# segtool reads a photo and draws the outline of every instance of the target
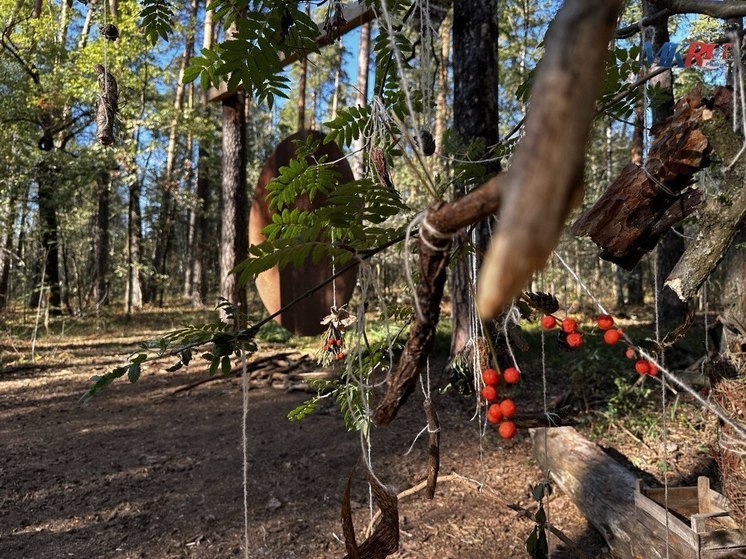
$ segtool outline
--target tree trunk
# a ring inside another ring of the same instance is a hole
[[[12,267],[13,253],[13,245],[16,215],[17,209],[17,198],[14,188],[8,201],[8,213],[5,222],[5,229],[4,238],[0,240],[0,311],[7,308],[10,295],[10,276]]]
[[[246,181],[246,124],[244,116],[244,94],[239,92],[223,100],[222,131],[223,137],[222,200],[220,258],[220,295],[233,303],[241,306],[242,310],[246,311],[246,287],[239,287],[236,275],[229,272],[247,256],[248,244],[248,195]]]
[[[297,109],[297,127],[298,131],[302,131],[306,129],[306,122],[305,113],[306,99],[307,73],[307,58],[303,58],[300,69],[298,92]]]
[[[111,177],[109,170],[102,169],[97,177],[96,184],[97,211],[96,218],[95,237],[93,255],[92,278],[93,282],[90,302],[96,305],[107,304],[110,298],[108,291],[109,253],[109,212]]]
[[[497,13],[497,0],[463,0],[454,3],[453,28],[454,129],[465,145],[479,137],[485,141],[486,146],[491,146],[499,141],[498,100],[498,70],[497,47],[498,34]],[[451,276],[452,326],[451,355],[455,356],[463,350],[470,337],[475,334],[470,331],[470,311],[473,307],[472,289],[475,281],[469,259],[460,259],[453,267]],[[478,251],[485,252],[489,243],[490,235],[489,221],[485,220],[477,224],[472,239]],[[462,184],[454,184],[454,197],[459,198],[467,192]],[[500,169],[496,163],[490,166],[489,171],[496,172]]]
[[[174,235],[174,222],[177,208],[175,194],[178,189],[178,181],[174,180],[174,172],[176,156],[177,133],[183,113],[186,87],[183,80],[185,70],[194,50],[194,31],[198,6],[197,0],[192,0],[190,22],[186,30],[183,53],[180,62],[173,107],[174,112],[169,126],[169,138],[166,154],[166,165],[164,170],[162,200],[153,254],[153,268],[155,273],[149,279],[146,297],[147,301],[154,301],[158,299],[162,305],[165,286],[159,286],[158,278],[169,276],[167,262]]]
[[[656,263],[656,288],[658,295],[658,317],[664,328],[668,329],[684,321],[687,307],[670,288],[664,286],[664,282],[684,252],[685,246],[684,240],[674,227],[664,234],[658,243],[655,255]],[[673,114],[674,104],[673,93],[672,72],[668,70],[650,82],[659,84],[666,96],[663,102],[652,107],[652,125],[661,122]],[[644,36],[646,40],[652,43],[654,52],[658,52],[662,45],[669,41],[668,18],[665,18],[653,26],[645,28]],[[658,6],[649,0],[643,0],[643,18],[659,11]]]
[[[42,13],[43,4],[43,0],[33,0],[33,6],[32,17],[35,18],[40,18]]]
[[[356,95],[355,102],[357,106],[363,107],[367,106],[367,98],[369,74],[371,35],[371,23],[369,22],[361,26],[358,56],[357,76],[356,85]],[[353,143],[352,171],[356,179],[361,179],[365,172],[364,164],[365,155],[362,151],[363,147],[362,139],[360,138]]]
[[[125,301],[125,311],[128,316],[134,311],[142,309],[143,304],[140,267],[141,257],[141,242],[142,234],[140,200],[140,194],[141,188],[135,165],[133,172],[135,176],[130,180],[129,195],[128,220],[127,255],[127,285]]]
[[[97,5],[97,0],[90,0],[88,4],[88,8],[79,39],[78,44],[78,50],[82,50],[87,44],[89,36],[94,13],[96,9]]]
[[[440,57],[438,69],[438,84],[437,103],[435,119],[435,136],[437,154],[444,155],[443,144],[447,122],[448,70],[451,35],[451,23],[450,18],[446,18],[441,25],[439,30],[440,44]]]
[[[48,285],[50,297],[49,302],[50,307],[49,311],[51,315],[58,315],[62,314],[60,284],[59,263],[58,222],[54,197],[54,179],[55,171],[42,162],[38,178],[38,196],[39,222],[42,229],[41,239],[44,257],[43,272],[37,276],[29,304],[32,308],[39,306],[42,284],[41,276],[43,275],[45,284]]]

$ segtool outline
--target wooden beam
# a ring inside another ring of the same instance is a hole
[[[352,3],[346,4],[342,7],[345,23],[338,29],[339,37],[340,37],[360,26],[375,19],[376,15],[373,9],[369,9],[363,4]],[[225,82],[222,82],[218,88],[211,87],[208,91],[208,101],[213,102],[221,101],[226,97],[236,92],[228,90]],[[320,49],[334,42],[334,40],[329,36],[324,28],[324,22],[317,24],[319,29],[319,35],[316,40],[316,44]],[[295,54],[286,57],[280,53],[281,63],[283,68],[295,62],[300,58]],[[240,85],[237,91],[244,89]]]

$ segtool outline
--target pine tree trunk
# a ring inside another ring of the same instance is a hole
[[[237,93],[223,100],[222,132],[223,139],[222,197],[220,259],[220,295],[233,303],[241,306],[242,310],[246,311],[246,288],[239,288],[236,275],[229,272],[248,255],[248,194],[246,182],[246,124],[244,116],[244,108],[243,93]]]
[[[87,269],[92,283],[87,297],[87,303],[97,305],[107,303],[109,298],[107,280],[109,265],[109,205],[111,182],[111,173],[105,169],[101,169],[96,177],[95,196],[97,203],[97,209],[92,229],[91,242],[91,249]]]
[[[656,265],[656,289],[658,293],[658,316],[664,328],[670,328],[684,321],[686,313],[686,306],[670,288],[664,286],[665,280],[683,254],[685,249],[684,239],[675,231],[670,229],[660,240],[655,253]],[[652,80],[659,85],[666,96],[665,100],[661,103],[656,103],[652,108],[652,125],[661,122],[673,114],[674,102],[673,93],[672,72],[670,70]],[[652,42],[654,52],[658,51],[669,40],[668,23],[668,18],[665,18],[653,26],[645,28],[644,36],[646,41]],[[648,0],[643,0],[643,17],[651,15],[659,10],[656,4]]]
[[[444,155],[443,144],[447,122],[447,115],[448,109],[447,105],[448,87],[448,68],[450,51],[451,31],[451,23],[450,18],[446,18],[441,25],[439,30],[440,44],[440,59],[438,69],[438,84],[437,103],[435,119],[435,136],[437,154]]]
[[[367,97],[369,78],[370,52],[371,38],[371,23],[369,22],[361,26],[357,66],[356,93],[355,102],[357,106],[363,107],[367,106]],[[365,172],[364,165],[365,155],[362,151],[363,146],[362,139],[358,138],[352,145],[354,154],[351,163],[353,174],[356,179],[362,178]]]
[[[499,140],[498,115],[498,72],[497,45],[498,35],[497,12],[497,0],[461,0],[454,3],[453,31],[454,129],[465,145],[477,138],[483,138],[487,146],[494,145]],[[472,292],[474,280],[468,259],[463,259],[455,263],[451,274],[452,326],[451,355],[456,355],[462,351],[470,337],[470,311],[473,307]],[[486,251],[490,237],[490,223],[486,220],[476,225],[473,239],[478,251]],[[454,184],[454,197],[462,197],[466,191],[462,184]],[[495,172],[500,169],[495,163],[489,171]]]
[[[146,296],[146,300],[150,302],[159,299],[159,304],[163,304],[165,287],[159,284],[158,278],[168,276],[168,258],[174,239],[174,223],[177,209],[175,193],[178,189],[178,181],[174,179],[174,172],[176,157],[177,134],[183,113],[186,88],[183,79],[185,70],[194,50],[194,27],[198,5],[197,0],[192,0],[190,23],[187,28],[185,36],[184,49],[180,62],[173,107],[174,111],[169,128],[169,138],[166,154],[166,164],[164,172],[162,198],[157,235],[153,253],[153,267],[155,274],[149,278]]]
[[[191,299],[193,307],[200,307],[205,304],[207,297],[207,262],[208,240],[210,232],[208,217],[208,213],[210,205],[211,185],[209,159],[211,148],[208,138],[202,137],[198,143],[198,155],[196,189],[195,236],[193,243],[194,249],[191,254]],[[212,10],[206,10],[204,19],[203,48],[211,48],[213,39],[213,14]],[[209,115],[207,93],[206,88],[201,95],[201,101],[202,115]]]
[[[49,311],[51,315],[58,315],[62,314],[59,266],[58,222],[54,197],[54,185],[55,171],[42,162],[38,178],[38,196],[39,222],[42,229],[41,239],[44,258],[43,272],[37,276],[29,305],[35,307],[39,306],[42,284],[42,274],[44,285],[48,286],[50,296],[49,301]]]
[[[8,213],[5,217],[4,238],[0,239],[0,311],[8,307],[10,295],[10,276],[12,267],[14,231],[17,208],[17,196],[13,188],[8,203]]]
[[[306,102],[307,70],[307,58],[304,58],[301,63],[298,89],[297,112],[297,127],[298,131],[302,131],[306,129],[306,121],[305,110]]]
[[[140,193],[141,189],[139,179],[135,170],[135,175],[130,182],[129,193],[127,249],[127,286],[125,300],[125,311],[128,316],[134,311],[142,309],[143,304],[140,267],[141,257],[141,247],[142,231],[141,226]]]

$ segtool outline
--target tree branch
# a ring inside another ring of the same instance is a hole
[[[746,16],[746,2],[730,0],[731,1],[707,0],[653,0],[653,2],[661,8],[669,10],[671,14],[697,13],[723,19]]]
[[[632,37],[641,31],[643,27],[651,26],[671,16],[672,12],[666,8],[643,18],[639,21],[633,24],[623,27],[617,29],[615,36],[618,39],[622,39]]]
[[[379,426],[390,423],[414,387],[418,373],[423,370],[435,336],[446,273],[448,238],[462,228],[492,214],[503,204],[500,229],[483,263],[477,304],[483,318],[495,317],[515,293],[520,291],[535,269],[541,267],[555,245],[567,215],[581,192],[585,146],[595,111],[593,100],[597,98],[608,45],[622,4],[621,0],[566,0],[552,25],[547,38],[546,55],[540,65],[526,121],[526,132],[519,144],[508,172],[491,179],[459,200],[449,203],[439,203],[430,208],[420,233],[420,282],[415,293],[424,308],[416,317],[396,370],[389,372],[387,392],[375,410],[374,419]]]

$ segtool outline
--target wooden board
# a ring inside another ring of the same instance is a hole
[[[261,300],[270,315],[325,280],[332,276],[332,263],[330,257],[323,257],[316,265],[309,259],[301,266],[288,265],[281,271],[277,266],[257,276],[256,284]],[[316,131],[305,131],[290,136],[281,142],[265,162],[254,193],[249,220],[249,241],[252,246],[267,240],[261,230],[271,222],[273,213],[269,208],[266,198],[268,185],[274,177],[278,176],[280,168],[288,165],[295,155],[295,140],[313,137],[323,141],[324,135]],[[329,284],[325,288],[306,298],[276,318],[276,322],[297,335],[318,335],[326,329],[319,321],[328,314],[333,303],[333,285]],[[341,175],[340,184],[354,180],[352,171],[342,152],[335,143],[321,144],[315,155],[316,159],[326,154],[329,160],[340,160],[335,166]],[[352,295],[356,282],[357,268],[353,268],[335,280],[338,306],[346,304]],[[317,209],[326,204],[326,196],[318,195],[312,201],[306,196],[299,198],[293,206],[304,210]]]

